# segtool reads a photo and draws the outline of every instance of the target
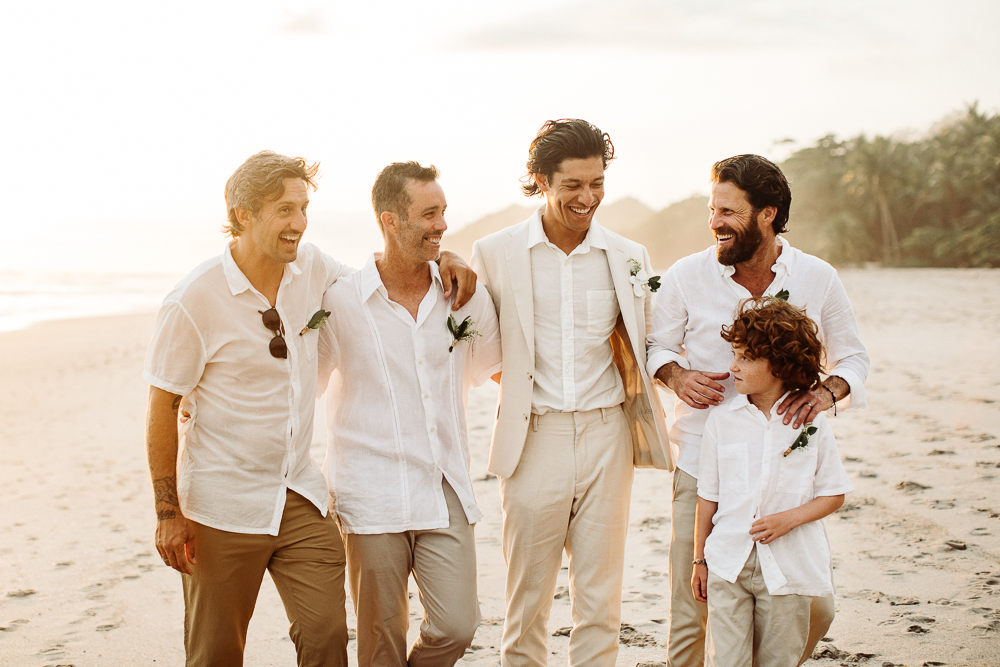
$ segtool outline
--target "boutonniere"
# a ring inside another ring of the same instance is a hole
[[[790,294],[789,294],[788,290],[782,290],[775,294],[773,298],[783,301],[787,302],[789,298]]]
[[[331,312],[321,309],[314,313],[307,324],[299,333],[300,336],[306,334],[311,329],[319,329],[324,324],[331,314]]]
[[[639,297],[643,296],[643,289],[649,289],[650,292],[654,293],[660,288],[660,276],[649,276],[638,261],[634,259],[629,259],[628,261],[630,268],[630,282],[632,283],[635,296]]]
[[[784,451],[783,457],[787,457],[794,449],[805,449],[808,444],[810,436],[816,433],[817,427],[813,426],[811,421],[804,424],[802,431],[790,447]]]
[[[453,351],[454,347],[461,341],[469,341],[470,343],[477,337],[483,336],[475,328],[475,322],[468,315],[461,323],[457,323],[453,315],[449,315],[447,325],[454,339],[449,348],[449,353]]]

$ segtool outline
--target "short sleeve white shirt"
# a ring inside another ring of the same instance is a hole
[[[271,307],[266,297],[256,290],[238,267],[228,245],[222,255],[205,262],[182,280],[164,300],[145,359],[144,379],[151,385],[184,398],[182,405],[192,418],[180,427],[180,450],[178,460],[178,494],[181,511],[187,518],[216,529],[240,533],[278,535],[287,489],[297,492],[326,513],[326,485],[321,471],[310,455],[316,392],[317,331],[299,332],[320,307],[325,290],[338,278],[351,270],[309,244],[301,244],[295,261],[285,265],[275,305],[283,325],[289,357],[280,360],[271,356],[268,347],[273,334],[263,325],[261,312]]]
[[[346,533],[377,534],[443,528],[449,526],[449,513],[441,482],[445,478],[462,503],[469,524],[483,518],[473,493],[465,412],[468,388],[482,383],[500,370],[501,352],[499,327],[494,306],[486,290],[479,288],[469,302],[456,312],[451,311],[451,299],[445,299],[437,264],[429,263],[433,283],[419,306],[416,319],[401,305],[390,300],[373,258],[358,273],[338,281],[326,294],[323,307],[335,313],[320,333],[320,387],[327,390],[328,449],[325,467],[332,505]],[[468,316],[481,337],[456,343],[448,327],[449,314],[460,324]]]
[[[666,272],[656,296],[652,332],[647,338],[647,371],[650,377],[663,365],[674,361],[684,369],[726,373],[732,361],[732,348],[720,335],[722,326],[731,324],[741,301],[753,295],[733,280],[734,267],[719,264],[714,246],[702,251],[679,260]],[[849,400],[840,402],[839,407],[867,407],[865,384],[869,371],[870,359],[860,339],[857,322],[846,293],[835,269],[824,261],[794,248],[779,235],[782,250],[772,268],[776,276],[764,294],[772,296],[783,290],[789,291],[789,303],[803,309],[817,325],[826,353],[824,365],[831,375],[838,375],[850,385]],[[678,399],[675,403],[675,419],[669,433],[676,466],[697,479],[702,433],[706,419],[715,408],[696,410]],[[737,394],[731,376],[721,382],[727,401]]]
[[[769,594],[777,595],[833,596],[829,546],[820,521],[803,524],[769,544],[754,543],[749,531],[756,519],[799,507],[817,497],[845,494],[853,490],[842,464],[829,423],[822,413],[812,424],[818,429],[810,438],[806,448],[798,448],[783,456],[802,431],[783,424],[774,407],[767,417],[741,394],[711,412],[705,425],[698,479],[698,496],[719,504],[713,519],[713,529],[706,541],[705,554],[709,570],[731,583],[735,582],[753,548],[757,549],[762,572]]]

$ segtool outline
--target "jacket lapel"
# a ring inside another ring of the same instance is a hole
[[[640,340],[645,346],[645,335],[638,337],[637,324],[637,306],[632,284],[629,280],[630,276],[629,257],[626,249],[612,235],[606,235],[608,248],[607,255],[610,269],[623,321],[635,354],[635,347]]]
[[[505,243],[506,275],[510,281],[517,314],[527,344],[532,366],[534,365],[534,334],[533,323],[534,319],[531,268],[529,251],[527,247],[528,225],[524,225]]]

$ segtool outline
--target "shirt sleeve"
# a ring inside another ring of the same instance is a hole
[[[818,427],[816,433],[811,436],[809,446],[815,445],[817,449],[817,468],[813,487],[815,496],[830,496],[844,494],[851,492],[853,488],[841,461],[835,439],[828,421],[824,418],[815,420],[814,425]]]
[[[667,272],[656,295],[656,300],[652,321],[652,331],[647,337],[647,362],[646,367],[648,376],[653,379],[657,370],[668,363],[675,362],[683,368],[689,369],[689,365],[683,355],[684,334],[688,320],[687,304],[675,271],[671,270]]]
[[[356,272],[358,270],[342,263],[326,253],[320,252],[323,263],[326,269],[327,275],[326,285],[327,289],[339,278]]]
[[[317,389],[317,397],[322,396],[328,387],[330,376],[338,368],[340,363],[340,351],[335,332],[336,324],[332,317],[318,330],[317,349],[318,362]],[[333,313],[336,306],[329,290],[322,300],[322,308]]]
[[[849,401],[845,401],[844,407],[852,406],[862,408],[867,407],[865,384],[870,368],[870,358],[860,338],[857,321],[847,295],[839,278],[834,274],[825,295],[821,314],[829,375],[837,375],[847,382],[850,387]]]
[[[698,472],[698,496],[712,502],[719,502],[718,442],[715,416],[718,411],[712,410],[703,432],[700,448],[700,458]]]
[[[207,352],[201,334],[185,308],[178,302],[171,301],[163,304],[158,314],[152,339],[146,355],[143,377],[149,384],[170,393],[182,396],[190,395],[201,379],[207,362]]]
[[[482,384],[501,369],[501,340],[498,320],[493,303],[485,290],[477,290],[471,302],[475,327],[482,335],[466,348],[465,374],[472,386],[478,386]]]

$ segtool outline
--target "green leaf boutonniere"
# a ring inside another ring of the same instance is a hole
[[[811,421],[804,424],[802,431],[790,447],[784,451],[783,456],[786,457],[795,449],[805,449],[808,444],[810,436],[816,433],[817,427],[813,426]]]
[[[449,315],[447,325],[454,339],[449,348],[449,354],[459,342],[464,341],[472,342],[475,338],[483,335],[475,329],[475,322],[468,315],[461,323],[457,323],[453,315]]]
[[[775,294],[773,298],[783,301],[787,302],[790,296],[788,290],[782,290]]]
[[[633,286],[635,296],[639,297],[643,296],[643,289],[645,288],[654,293],[660,288],[660,276],[649,276],[638,261],[634,259],[628,259],[630,270],[630,281]]]
[[[313,314],[308,323],[299,333],[300,336],[306,334],[311,329],[319,329],[324,324],[331,314],[331,312],[321,309]]]

